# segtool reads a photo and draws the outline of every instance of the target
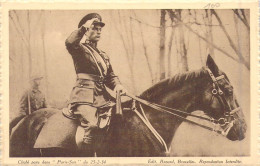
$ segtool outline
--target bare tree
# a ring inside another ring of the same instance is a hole
[[[171,18],[171,23],[172,27],[171,28],[171,32],[170,39],[168,45],[168,77],[171,77],[172,75],[171,67],[172,65],[172,45],[175,31],[175,27],[173,26],[174,22],[174,21],[173,17],[169,17]]]
[[[41,11],[41,15],[43,15],[42,19],[41,32],[42,46],[43,56],[44,70],[44,74],[46,82],[46,97],[49,98],[49,94],[48,79],[47,64],[46,48],[45,43],[45,11]]]
[[[203,56],[201,49],[202,51],[201,44],[201,40],[197,35],[199,48],[199,54],[202,67],[204,64],[205,66],[204,54]],[[195,10],[193,10],[194,14],[194,16],[193,16],[196,24],[198,22],[197,19],[197,11]],[[198,23],[197,25],[201,28],[199,29],[202,29],[202,26],[212,26],[207,23],[209,22],[205,22],[205,24],[203,25]],[[211,45],[207,43],[207,44],[211,46],[214,52],[214,49]],[[203,19],[204,20],[205,20],[204,16]],[[212,43],[214,42],[212,41],[211,41]],[[212,22],[211,23],[212,25]]]
[[[29,68],[28,75],[29,73],[29,78],[31,77],[32,71],[32,62],[31,47],[31,27],[30,23],[31,25],[30,21],[31,23],[30,16],[30,12],[28,9],[27,13],[27,17],[28,29],[28,51],[29,65],[28,63]]]
[[[240,9],[241,13],[242,14],[240,14],[238,9],[233,9],[234,14],[238,15],[237,16],[243,23],[246,27],[249,33],[250,29],[250,25],[249,25],[246,17],[244,11],[244,9]]]
[[[154,82],[153,73],[150,61],[148,56],[147,49],[147,45],[145,43],[143,32],[141,23],[139,23],[141,36],[143,45],[144,53],[144,57],[145,55],[146,60],[150,75],[152,83],[153,85]]]
[[[162,9],[161,11],[160,24],[160,49],[159,53],[160,57],[159,56],[160,68],[160,80],[161,80],[166,78],[165,67],[165,31],[166,27],[165,29],[166,19],[165,21],[166,10]]]
[[[139,20],[138,23],[140,31],[142,41],[144,53],[144,55],[146,59],[147,64],[149,71],[152,83],[153,84],[155,83],[155,79],[153,77],[153,73],[151,64],[147,51],[147,46],[145,42],[143,31],[142,24]],[[133,11],[135,18],[137,18],[136,13]],[[130,17],[131,21],[132,23],[132,17]],[[131,31],[132,33],[132,29],[131,27]]]
[[[207,33],[207,38],[209,39],[210,43],[214,43],[213,41],[212,26],[209,25],[212,25],[212,15],[211,10],[207,9],[205,9],[206,20],[205,20],[206,22],[204,23],[208,25],[207,27],[206,25]],[[209,54],[213,57],[214,57],[214,49],[212,45],[208,43],[207,44],[209,50]]]
[[[242,54],[240,50],[236,47],[233,41],[227,31],[220,18],[217,13],[216,13],[214,9],[212,9],[212,13],[216,18],[219,23],[220,26],[227,38],[231,47],[235,52],[239,58],[240,62],[244,64],[248,69],[250,69],[250,65],[248,61],[246,60],[245,59]]]
[[[189,30],[189,31],[193,33],[205,42],[211,45],[215,49],[219,51],[228,57],[237,62],[241,63],[241,61],[240,60],[236,58],[228,52],[227,52],[220,47],[213,43],[211,43],[208,39],[201,35],[196,31],[192,29],[189,25],[185,24],[179,20],[180,21],[179,24],[183,24],[183,26]],[[174,12],[171,10],[167,10],[168,12],[172,14]],[[250,68],[250,66],[245,64],[245,65],[249,70]],[[174,18],[178,19],[177,17]]]
[[[175,20],[177,25],[178,25],[178,27],[180,38],[180,49],[181,61],[182,65],[181,67],[181,71],[187,71],[189,70],[188,67],[187,52],[188,50],[185,43],[184,35],[184,31],[183,24],[181,24],[182,20],[181,16],[182,12],[182,10],[180,9],[176,9],[175,12],[172,10],[167,10],[172,20]]]
[[[31,58],[28,57],[30,52],[31,52],[29,44],[29,40],[24,29],[26,29],[21,23],[20,18],[15,10],[13,10],[9,12],[9,16],[11,21],[12,21],[13,26],[15,29],[19,37],[21,43],[17,46],[19,46],[18,50],[20,50],[19,55],[20,57],[21,55],[21,65],[20,69],[22,74],[21,75],[21,80],[22,87],[26,87],[24,85],[24,81],[27,80],[26,76],[28,76],[29,72],[27,72],[31,69],[27,70],[24,70],[27,65],[30,69],[30,67],[28,63]]]
[[[135,47],[134,43],[133,30],[133,25],[134,27],[133,22],[133,18],[131,17],[129,18],[130,22],[130,33],[131,43],[132,47],[131,47],[133,55],[135,54]],[[132,13],[134,13],[135,15],[135,13],[132,9]]]
[[[118,22],[115,27],[119,33],[119,35],[122,41],[126,54],[128,64],[130,71],[130,75],[133,88],[134,93],[136,92],[136,88],[134,76],[134,65],[133,60],[134,62],[134,57],[135,56],[131,55],[130,51],[131,51],[129,46],[129,42],[127,43],[127,39],[123,38],[125,37],[122,35],[127,33],[126,27],[125,25],[125,29],[122,22],[123,21],[125,21],[121,18],[121,14],[119,10],[118,12]],[[113,16],[114,18],[112,11],[111,13],[110,12],[112,18]],[[118,27],[118,26],[120,26],[120,31]],[[112,19],[115,20],[117,19]],[[129,38],[128,40],[129,41]]]
[[[173,38],[175,39],[176,51],[176,57],[175,55],[176,59],[177,64],[176,62],[177,66],[176,67],[178,71],[178,73],[181,72],[180,69],[181,59],[180,61],[181,57],[180,59],[180,53],[178,45],[179,42],[177,37]]]

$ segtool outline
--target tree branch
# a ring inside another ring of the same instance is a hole
[[[241,11],[244,18],[242,18],[238,12],[238,9],[232,9],[233,11],[237,16],[244,24],[249,32],[250,28],[250,27],[246,19],[244,14],[242,13],[245,13]]]
[[[250,66],[248,62],[247,63],[245,59],[239,50],[237,48],[231,38],[226,29],[223,25],[221,20],[217,13],[216,13],[214,9],[211,10],[211,11],[214,16],[215,16],[218,21],[220,25],[220,27],[221,27],[229,42],[231,47],[236,53],[243,64],[245,64],[245,65],[249,70],[250,68]]]
[[[13,18],[11,15],[9,15],[13,23],[16,30],[21,37],[22,40],[27,48],[28,48],[28,44],[25,38],[24,39],[24,34],[23,36],[22,32],[19,31],[18,27],[17,27]]]
[[[247,27],[250,27],[248,23],[247,19],[244,12],[244,9],[240,9],[241,12],[247,25],[249,26]]]
[[[133,63],[131,60],[132,58],[130,56],[128,48],[125,40],[124,39],[122,32],[117,26],[118,24],[114,24],[117,32],[120,32],[118,33],[123,43],[124,48],[126,53],[127,63],[129,67],[130,71],[130,75],[134,93],[136,92],[136,87],[134,77],[134,75],[133,68],[134,70]],[[119,23],[122,27],[122,24],[120,16],[120,12],[118,10],[118,12]],[[111,18],[113,18],[113,16],[112,12],[110,12]],[[113,20],[115,20],[114,18]]]
[[[220,25],[210,24],[206,24],[200,23],[196,21],[192,21],[194,22],[190,22],[186,24],[193,24],[207,26],[218,26]]]
[[[237,62],[241,62],[239,60],[235,58],[230,54],[219,47],[213,43],[212,43],[206,39],[206,38],[202,36],[191,28],[191,27],[185,24],[183,24],[184,26],[185,27],[200,38],[204,41],[208,43],[217,50],[224,54],[230,58]],[[170,13],[172,13],[172,10],[166,10]]]
[[[137,22],[151,27],[160,29],[161,27],[160,26],[156,26],[146,23],[143,22],[136,18],[134,18],[130,16],[129,18]],[[173,27],[173,28],[179,25],[176,25],[178,24],[175,25],[165,26],[165,28]]]
[[[139,21],[138,23],[140,30],[142,42],[143,43],[144,55],[146,59],[148,68],[149,70],[152,83],[153,85],[154,81],[152,68],[147,52],[147,47],[145,43],[142,25]],[[133,11],[135,17],[137,17],[135,12]]]
[[[14,15],[15,15],[19,26],[24,35],[25,35],[25,32],[21,25],[20,20],[18,16],[18,15],[14,9],[13,13],[14,11]],[[26,39],[26,36],[24,36],[27,41],[29,41],[27,37]]]
[[[156,26],[146,23],[143,22],[137,19],[130,16],[130,19],[137,21],[139,23],[141,23],[148,26],[155,28],[160,28],[160,26]]]

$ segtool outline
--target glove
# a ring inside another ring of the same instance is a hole
[[[126,95],[127,91],[121,84],[117,84],[114,89],[116,92],[119,91],[121,95]]]

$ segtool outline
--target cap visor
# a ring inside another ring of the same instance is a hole
[[[105,25],[105,23],[101,22],[96,22],[92,23],[95,25],[100,25],[102,27],[106,26]]]

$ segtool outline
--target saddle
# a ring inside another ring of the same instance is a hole
[[[112,113],[112,109],[116,104],[116,114],[118,114],[122,115],[121,100],[120,92],[116,92],[116,103],[111,101],[109,102],[107,102],[107,104],[97,109],[96,116],[98,119],[98,121],[97,126],[102,129],[109,126],[111,118]],[[63,108],[62,112],[64,116],[70,119],[76,120],[77,119],[78,119],[77,115],[74,115],[72,111],[69,106],[68,108]]]
[[[84,130],[82,126],[80,124],[79,120],[65,117],[61,110],[60,111],[49,118],[43,127],[40,133],[37,138],[35,143],[33,147],[36,148],[56,148],[73,149],[77,149],[78,147],[78,142],[83,141],[83,135]],[[110,123],[112,111],[112,107],[111,107],[106,111],[98,113],[98,127],[104,131],[108,130]]]
[[[70,110],[65,108],[61,111],[50,117],[46,123],[43,127],[34,145],[34,148],[51,148],[56,147],[68,149],[74,149],[78,147],[77,144],[78,141],[77,134],[78,131],[83,131],[79,128],[82,128],[79,121],[75,115],[71,114]],[[96,115],[98,118],[98,124],[99,128],[103,129],[108,130],[110,123],[112,114],[122,114],[121,105],[121,101],[120,97],[117,97],[116,113],[112,113],[112,109],[114,105],[116,104],[111,102],[109,105],[107,105],[101,109],[98,110]],[[57,134],[59,135],[57,138]]]

